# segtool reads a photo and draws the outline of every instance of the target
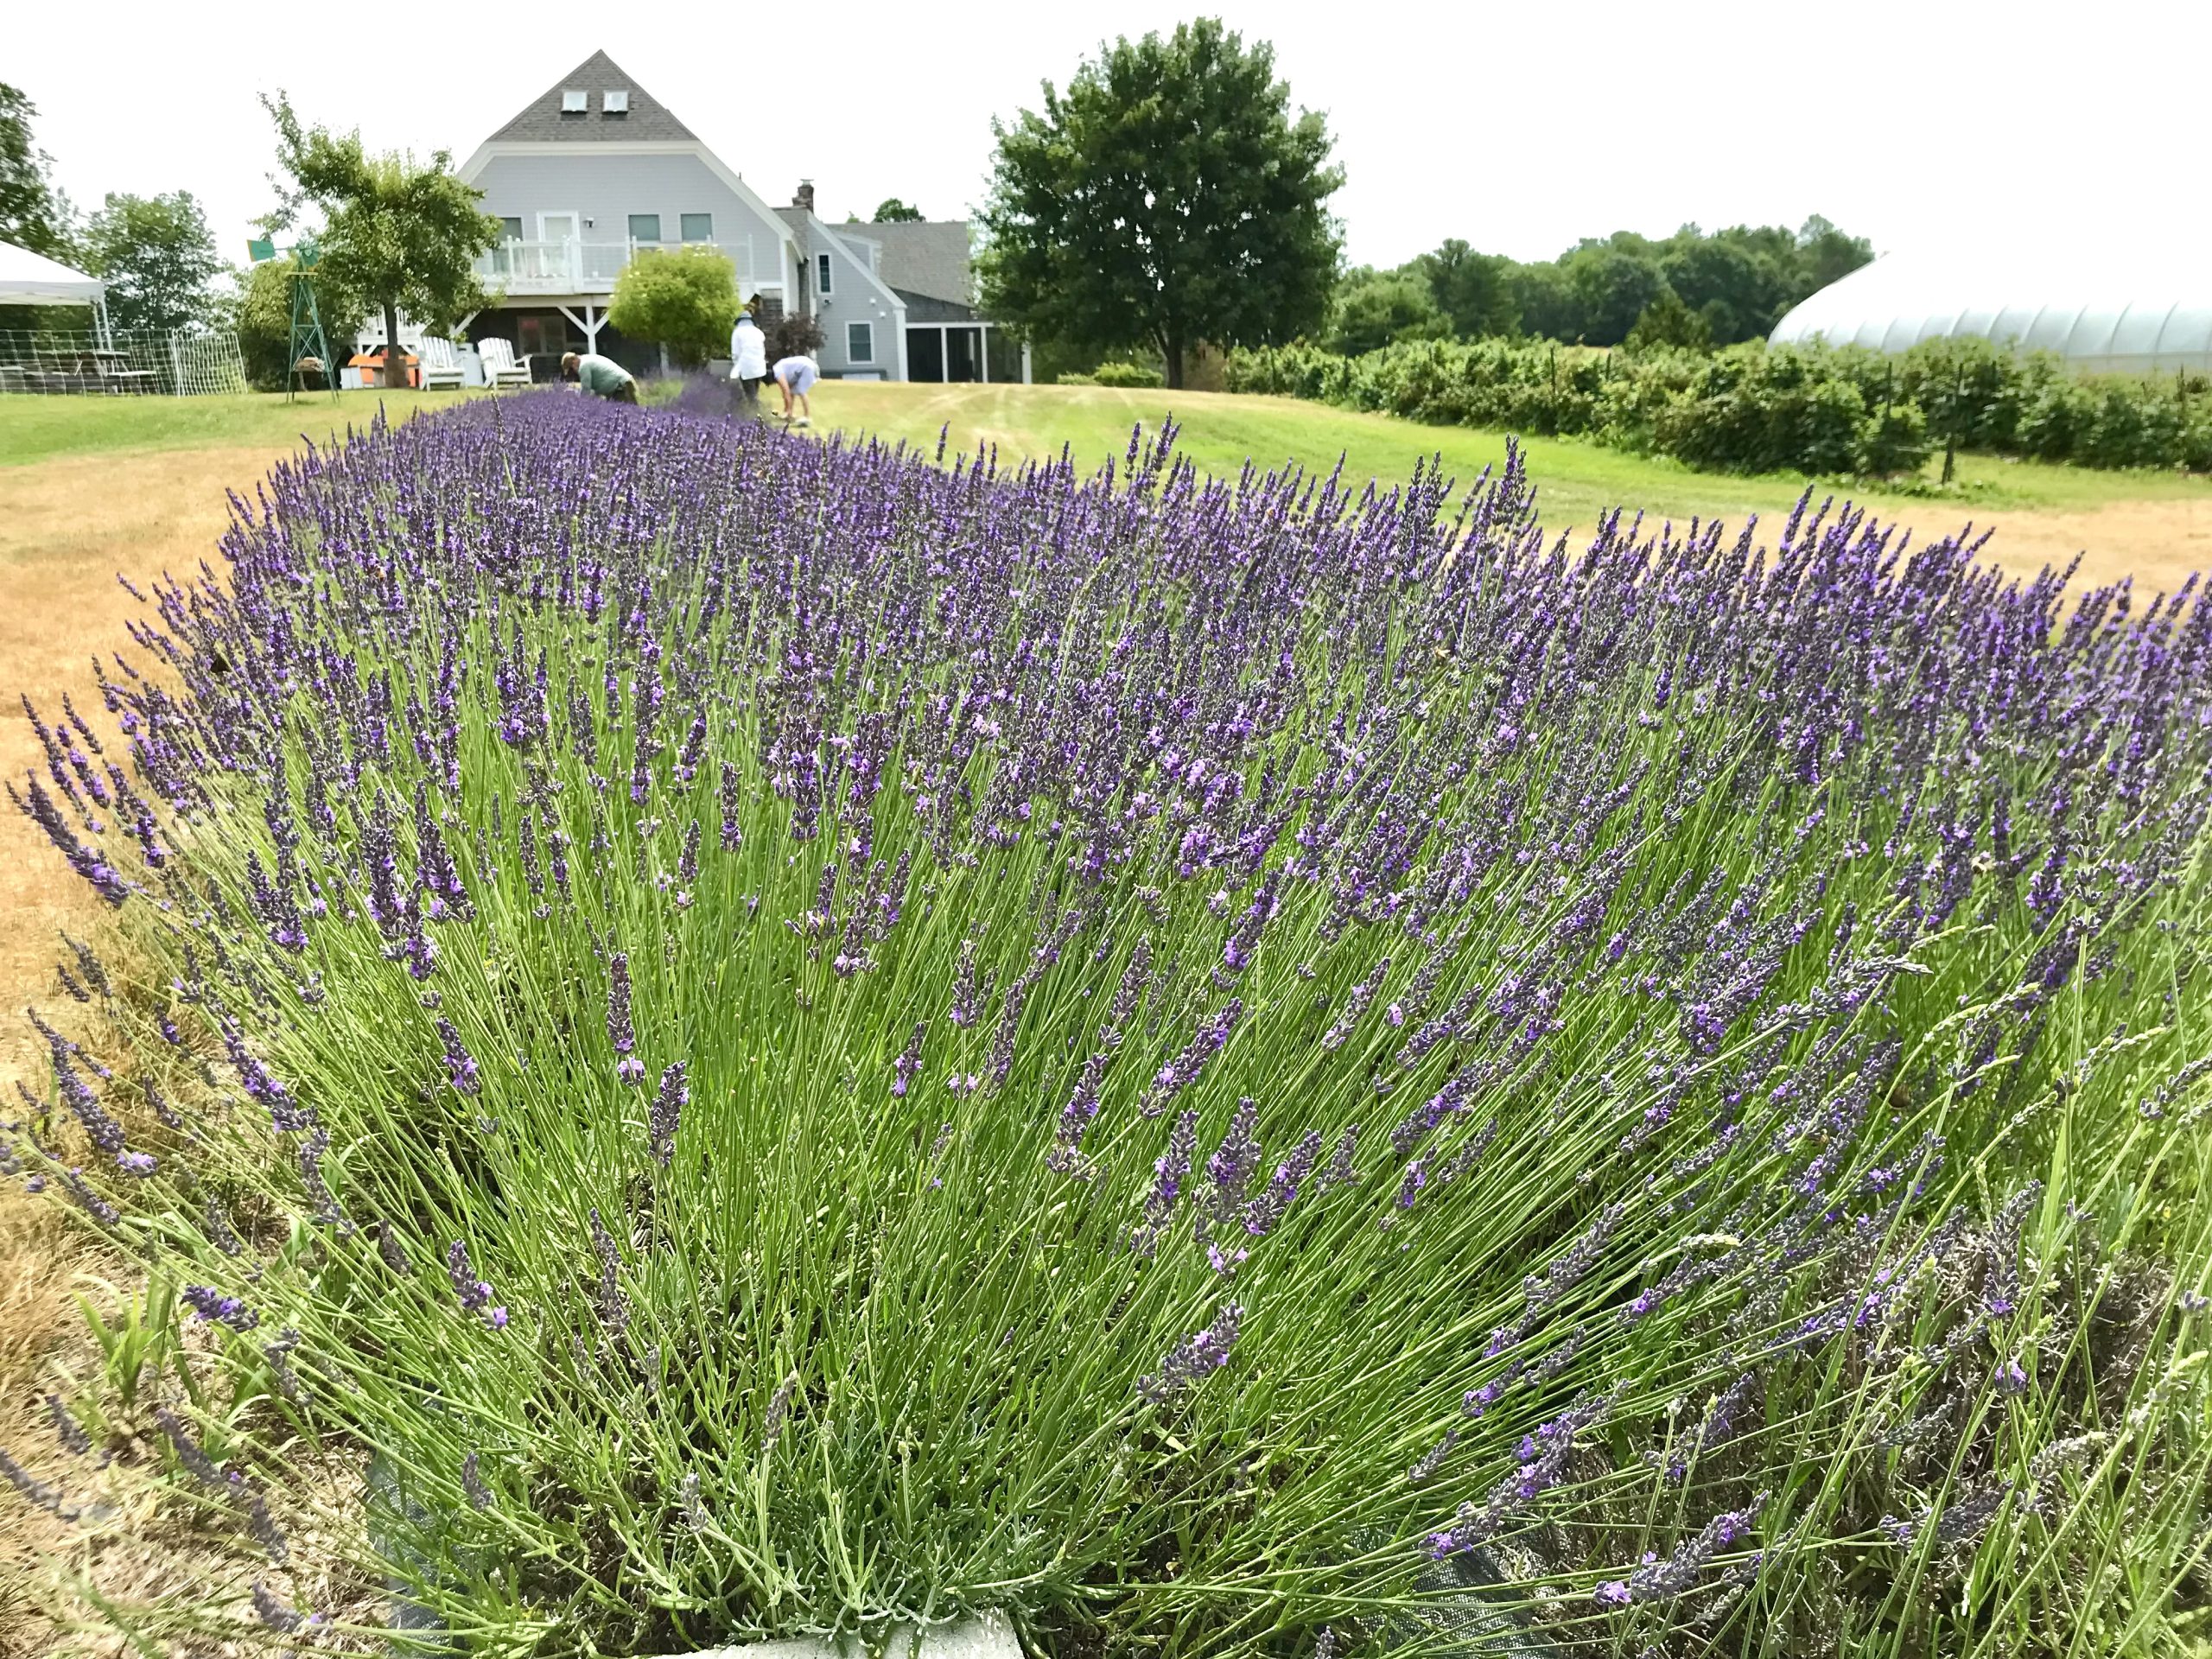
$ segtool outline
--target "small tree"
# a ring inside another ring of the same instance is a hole
[[[200,206],[188,192],[149,197],[111,193],[86,225],[82,244],[88,270],[105,280],[109,315],[118,327],[173,329],[207,319],[212,306],[211,283],[224,268]]]
[[[922,222],[925,216],[917,208],[906,204],[898,197],[885,199],[875,209],[873,217],[874,223]]]
[[[1627,351],[1635,352],[1656,348],[1677,347],[1700,351],[1711,350],[1714,334],[1707,315],[1692,309],[1670,288],[1645,307],[1623,342]]]
[[[1275,79],[1272,48],[1262,41],[1249,48],[1216,19],[1202,19],[1133,43],[1125,38],[1079,67],[1064,95],[1045,85],[1043,109],[993,126],[999,145],[983,222],[989,239],[981,263],[985,310],[1032,335],[1109,349],[1151,346],[1164,356],[1169,386],[1182,386],[1185,352],[1202,340],[1222,347],[1278,343],[1310,331],[1325,320],[1337,268],[1339,233],[1325,207],[1343,176],[1329,161],[1331,140],[1319,114],[1291,111],[1287,86]]]
[[[292,183],[279,186],[283,205],[264,222],[272,231],[290,226],[306,203],[317,207],[323,218],[319,270],[383,314],[387,341],[397,349],[400,312],[434,329],[447,329],[487,302],[489,297],[474,273],[474,259],[499,244],[500,222],[480,209],[480,194],[453,174],[449,151],[436,150],[426,167],[399,153],[367,154],[358,131],[337,137],[321,127],[304,128],[283,92],[264,102],[278,130],[280,163]]]
[[[695,245],[671,251],[650,251],[639,253],[618,276],[607,317],[615,327],[632,339],[665,346],[683,366],[695,367],[726,346],[740,307],[733,260],[708,245]]]
[[[787,357],[811,354],[823,344],[824,335],[817,319],[809,315],[787,314],[777,319],[766,332],[766,356],[771,365]]]

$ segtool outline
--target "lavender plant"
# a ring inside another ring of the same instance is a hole
[[[1427,471],[1390,491],[1288,471],[1206,480],[1142,434],[1105,474],[810,442],[715,421],[545,397],[378,428],[279,469],[223,539],[223,567],[163,583],[104,679],[111,750],[41,721],[48,765],[13,792],[128,936],[101,995],[173,1128],[126,1131],[69,1039],[50,1038],[58,1094],[14,1128],[13,1161],[188,1292],[198,1339],[280,1370],[285,1427],[359,1442],[398,1474],[369,1567],[484,1649],[620,1655],[1005,1606],[1040,1649],[1270,1654],[1438,1648],[1480,1636],[1565,1652],[2016,1652],[2059,1630],[2150,1649],[2175,1599],[2204,1591],[2206,1178],[2205,869],[2212,608],[2001,576],[1963,539],[1916,549],[1853,510],[1801,505],[1774,542],[1611,516],[1578,546],[1545,536],[1518,461],[1462,493]],[[346,1634],[283,1590],[281,1551],[240,1567],[264,1622],[303,1641]],[[232,1468],[281,1482],[276,1434],[234,1437]]]

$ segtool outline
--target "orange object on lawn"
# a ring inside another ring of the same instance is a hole
[[[380,348],[372,352],[357,353],[348,360],[348,365],[361,370],[364,385],[390,384],[384,377],[385,350]],[[420,382],[417,357],[411,353],[403,353],[402,360],[409,387],[419,387]]]

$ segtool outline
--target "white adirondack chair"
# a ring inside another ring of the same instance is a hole
[[[443,337],[425,334],[419,353],[421,381],[424,390],[440,387],[459,388],[465,383],[465,374],[457,359],[451,340]]]
[[[477,347],[484,369],[487,385],[495,390],[501,386],[528,386],[531,383],[531,372],[527,365],[516,360],[511,342],[495,336],[479,341]]]

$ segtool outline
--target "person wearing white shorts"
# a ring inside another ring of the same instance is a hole
[[[798,426],[804,427],[810,424],[810,406],[806,395],[820,376],[818,365],[811,357],[795,354],[779,360],[773,365],[772,375],[783,394],[783,416],[787,422],[791,420],[795,400],[799,411]]]

